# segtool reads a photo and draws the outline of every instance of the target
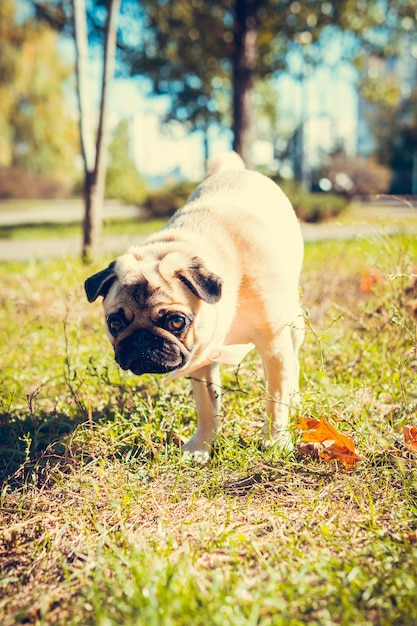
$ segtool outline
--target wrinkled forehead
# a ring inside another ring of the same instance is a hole
[[[166,257],[159,259],[152,256],[148,257],[128,252],[117,259],[115,269],[118,279],[110,290],[106,299],[108,307],[121,306],[134,302],[141,308],[147,308],[168,302],[174,293],[174,284],[180,281],[172,281],[176,268],[175,259],[170,259]]]
[[[142,246],[137,248],[133,248],[117,259],[115,268],[120,284],[125,285],[129,285],[140,282],[146,282],[157,287],[159,283],[169,283],[176,271],[184,261],[182,254],[174,252],[158,255],[147,252]]]
[[[115,268],[118,278],[119,285],[125,287],[132,287],[135,285],[142,285],[144,286],[150,284],[157,286],[160,281],[159,266],[160,265],[159,261],[155,259],[139,260],[132,254],[127,253],[117,259]]]

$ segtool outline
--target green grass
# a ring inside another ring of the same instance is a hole
[[[408,235],[358,241],[316,243],[307,246],[302,288],[308,331],[302,354],[302,405],[292,416],[323,416],[353,439],[362,461],[348,473],[334,463],[295,456],[282,457],[274,448],[264,451],[260,443],[264,393],[258,359],[246,360],[239,370],[224,368],[222,424],[210,464],[202,468],[182,458],[171,434],[187,438],[195,428],[195,411],[187,379],[168,383],[155,376],[135,377],[116,368],[104,332],[100,306],[86,303],[82,283],[91,271],[75,260],[0,265],[0,476],[0,624],[132,626],[247,625],[417,625],[417,456],[403,447],[402,425],[417,425],[416,326],[413,303],[417,297],[411,276],[417,265],[417,239]],[[360,290],[364,274],[377,270],[381,279],[368,291]]]
[[[0,226],[0,239],[12,240],[33,239],[42,239],[52,237],[62,237],[81,236],[82,228],[81,224],[77,223],[54,223],[44,224],[30,223],[10,226],[6,225]],[[162,227],[166,220],[158,219],[152,219],[146,220],[121,218],[107,219],[103,220],[103,235],[121,235],[128,234],[149,235]]]

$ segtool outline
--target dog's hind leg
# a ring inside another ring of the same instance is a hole
[[[305,333],[304,313],[300,306],[300,310],[299,314],[291,325],[291,332],[294,355],[294,378],[290,392],[291,394],[291,404],[296,407],[299,403],[299,391],[300,371],[299,352],[304,340]]]
[[[196,432],[192,437],[183,447],[183,452],[187,454],[191,454],[196,461],[203,463],[208,461],[212,445],[215,435],[217,427],[221,401],[221,393],[219,365],[216,363],[204,366],[192,373],[192,384],[194,397],[196,405],[198,422]]]
[[[289,410],[293,393],[297,391],[299,370],[298,363],[298,350],[301,343],[301,335],[294,336],[294,329],[289,326],[285,326],[266,343],[258,348],[262,358],[268,396],[266,402],[266,411],[267,421],[264,428],[264,433],[267,445],[276,442],[282,449],[291,450],[293,446],[288,428]]]

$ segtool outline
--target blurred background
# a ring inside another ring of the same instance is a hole
[[[412,195],[417,193],[417,0],[340,0],[336,1],[308,0],[120,0],[78,0],[0,0],[0,199],[23,198],[65,198],[82,196],[89,169],[81,139],[80,120],[94,128],[94,143],[106,124],[104,197],[146,207],[155,215],[169,214],[187,195],[194,182],[202,178],[206,159],[232,147],[242,155],[248,166],[262,170],[290,190],[294,197],[304,193],[335,194],[343,199],[378,194]],[[112,27],[117,35],[111,71],[103,82],[105,50]],[[80,97],[80,61],[87,67],[83,113]],[[85,50],[77,36],[77,10],[86,29]],[[317,212],[306,206],[307,219],[321,219]],[[113,8],[115,22],[108,21]]]

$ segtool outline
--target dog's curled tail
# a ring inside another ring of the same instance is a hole
[[[228,151],[219,155],[208,160],[206,164],[205,179],[215,174],[221,173],[229,171],[233,171],[245,169],[245,164],[243,160],[236,152],[232,151]]]

